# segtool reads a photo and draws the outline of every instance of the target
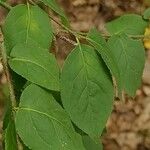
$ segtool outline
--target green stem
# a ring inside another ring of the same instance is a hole
[[[76,38],[77,44],[80,45],[80,42],[77,36]]]
[[[57,21],[51,16],[49,15],[50,18],[57,24],[67,31],[75,36],[85,39],[88,39],[86,38],[87,34],[88,33],[78,32],[74,31],[70,29],[61,23]],[[131,35],[133,36],[128,36],[134,39],[150,39],[150,36],[138,35]],[[0,0],[0,5],[5,8],[9,10],[11,10],[12,6],[11,6],[8,4],[4,2],[3,2]],[[108,38],[112,36],[107,34],[103,34],[101,35],[105,38]],[[35,6],[36,3],[32,0],[28,0],[34,4]]]
[[[33,0],[30,0],[26,1],[33,5],[37,5],[36,4]]]
[[[0,5],[5,8],[9,10],[12,10],[10,9],[13,7],[8,4],[7,3],[3,2],[0,0]]]
[[[67,31],[75,36],[79,37],[80,38],[87,39],[87,33],[81,32],[77,32],[72,30],[65,26],[61,23],[57,21],[51,16],[49,14],[49,16],[54,22]],[[135,39],[150,39],[150,36],[140,35],[131,35],[128,37]],[[105,34],[102,33],[101,35],[105,38],[107,39],[111,37],[113,35]]]
[[[54,32],[55,37],[56,37],[72,45],[76,46],[78,44],[76,42],[64,36],[62,36],[58,34],[55,34]]]
[[[54,22],[67,31],[74,35],[75,35],[75,32],[70,29],[61,23],[57,21],[49,14],[49,18],[53,20]]]
[[[16,106],[16,101],[14,89],[11,79],[11,77],[8,66],[7,57],[7,56],[4,45],[3,46],[3,41],[1,41],[0,44],[0,49],[2,56],[2,61],[5,75],[7,79],[9,89],[10,93],[10,98],[12,107],[16,107],[17,105]]]

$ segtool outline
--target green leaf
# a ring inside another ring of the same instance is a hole
[[[50,53],[42,49],[31,44],[32,45],[26,44],[17,44],[12,50],[11,55],[10,53],[11,58],[9,60],[9,64],[12,70],[14,71],[28,80],[41,86],[46,88],[50,90],[59,91],[59,68],[56,61],[55,57]]]
[[[7,102],[5,106],[5,110],[3,122],[3,130],[5,130],[7,128],[10,121],[12,117],[12,112],[11,108],[12,108],[10,99],[8,97]]]
[[[2,2],[6,2],[8,0],[0,0]],[[0,7],[2,7],[1,5]]]
[[[101,56],[105,63],[109,69],[111,73],[115,78],[118,86],[118,90],[121,91],[122,86],[121,83],[121,79],[119,70],[116,60],[111,51],[108,45],[105,40],[102,36],[99,31],[94,28],[95,29],[90,30],[90,32],[88,34],[87,39],[91,44],[98,52]]]
[[[53,11],[59,15],[61,19],[63,24],[68,27],[70,26],[69,23],[69,22],[64,12],[59,6],[56,1],[57,0],[39,0],[42,2],[46,5],[50,7]]]
[[[101,144],[100,141],[97,145],[89,136],[82,136],[83,142],[86,148],[86,150],[103,150],[102,142]]]
[[[145,10],[143,14],[143,18],[146,19],[150,19],[150,8],[149,8]]]
[[[9,123],[12,116],[12,108],[10,98],[9,92],[10,94],[8,84],[4,84],[0,86],[3,86],[1,87],[0,87],[1,93],[3,93],[5,97],[4,96],[5,104],[4,111],[3,124],[3,128],[1,129],[5,130],[8,126]]]
[[[142,41],[140,40],[134,40],[130,38],[126,35],[125,34],[121,34],[119,35],[115,35],[111,37],[108,41],[108,43],[115,58],[117,62],[121,75],[121,79],[123,87],[123,88],[130,96],[134,96],[137,89],[140,85],[141,83],[141,79],[143,71],[145,59],[145,53]]]
[[[37,6],[28,6],[21,4],[22,5],[18,5],[12,8],[7,17],[4,24],[3,31],[5,39],[5,45],[7,50],[7,54],[9,55],[11,50],[16,44],[21,43],[29,43],[31,42],[37,45],[42,48],[47,49],[51,46],[52,38],[53,37],[52,33],[52,29],[51,24],[49,20],[48,15],[41,9]]]
[[[15,150],[19,149],[17,147],[17,140],[15,126],[13,118],[13,116],[11,102],[8,96],[6,96],[6,97],[5,101],[6,99],[5,112],[3,122],[3,127],[4,135],[3,133],[4,140],[4,144],[5,150]],[[7,95],[8,93],[7,94],[8,90],[5,94]]]
[[[15,126],[14,121],[11,119],[9,122],[7,127],[4,132],[5,150],[17,150],[18,149],[17,146],[17,140]]]
[[[101,58],[96,53],[93,48],[87,45],[79,45],[72,51],[65,62],[62,72],[61,79],[61,94],[63,105],[65,109],[68,113],[75,124],[82,130],[95,140],[98,141],[101,134],[112,109],[113,99],[113,87],[111,78],[109,72]]]
[[[128,15],[124,15],[112,21],[107,23],[106,26],[106,27],[110,34],[114,34],[118,33],[123,32],[129,35],[143,35],[144,33],[145,28],[149,25],[148,24],[145,20],[143,20],[142,16],[134,14],[126,14]]]
[[[7,17],[3,28],[3,31],[5,39],[5,46],[7,50],[7,53],[9,56],[12,49],[16,44],[21,43],[30,43],[38,45],[40,47],[48,49],[51,45],[52,39],[52,29],[50,21],[48,16],[43,10],[36,6],[31,6],[27,7],[26,5],[16,5],[18,6],[12,8]],[[20,91],[25,82],[25,80],[17,75],[13,72],[11,71],[13,83],[14,83],[15,92],[17,99],[20,97]]]
[[[18,110],[16,116],[16,128],[19,135],[23,141],[30,149],[35,150],[62,150],[60,149],[67,150],[84,150],[82,143],[81,137],[75,132],[70,120],[70,119],[67,114],[57,102],[56,102],[51,93],[33,84],[32,84],[25,89],[21,97],[21,102]]]
[[[17,150],[17,144],[16,133],[15,126],[13,118],[12,109],[11,103],[9,97],[7,100],[7,105],[5,106],[6,108],[4,117],[3,122],[4,138],[4,140],[5,150]]]

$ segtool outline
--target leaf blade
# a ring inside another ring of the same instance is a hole
[[[141,83],[141,79],[144,66],[145,58],[145,51],[143,46],[142,41],[138,40],[134,40],[130,38],[126,35],[125,34],[121,34],[119,35],[115,35],[111,37],[108,41],[108,45],[110,46],[111,50],[114,55],[117,62],[118,62],[118,66],[121,74],[121,81],[123,86],[123,90],[125,90],[130,96],[134,96],[137,89],[140,85]]]
[[[61,94],[63,105],[66,111],[67,111],[71,118],[74,123],[81,129],[91,137],[97,141],[98,141],[100,134],[101,134],[106,122],[107,118],[110,114],[113,100],[113,86],[108,71],[106,74],[106,67],[103,62],[97,55],[93,48],[89,46],[85,45],[80,45],[82,46],[77,46],[70,54],[65,62],[65,64],[62,71],[61,80]],[[107,89],[107,84],[109,87],[109,89]],[[98,98],[103,97],[102,100]],[[103,102],[104,106],[101,105]],[[106,92],[106,89],[109,91]],[[106,93],[108,92],[108,96]]]
[[[31,44],[32,45],[26,44],[17,44],[13,49],[10,55],[11,57],[9,61],[9,64],[12,70],[14,71],[28,80],[41,86],[46,88],[50,90],[59,91],[59,68],[57,64],[56,60],[54,56],[48,52]]]
[[[107,23],[106,26],[106,28],[111,35],[116,34],[121,32],[125,33],[129,35],[143,35],[144,33],[145,28],[148,26],[148,22],[147,22],[144,20],[143,20],[142,16],[134,14],[126,14],[128,15],[124,15],[112,21]]]
[[[87,36],[87,39],[96,50],[101,56],[105,63],[109,69],[112,75],[113,76],[114,76],[117,83],[117,87],[119,94],[122,89],[121,80],[119,69],[116,61],[115,58],[112,53],[109,46],[108,45],[99,32],[99,31],[94,28],[95,29],[90,30]]]
[[[22,5],[18,5],[12,8],[7,17],[5,21],[5,23],[3,27],[3,33],[5,38],[4,42],[7,50],[7,54],[9,55],[12,49],[16,44],[21,43],[28,43],[33,42],[31,43],[37,45],[42,48],[47,49],[51,46],[53,36],[51,24],[47,15],[43,10],[36,6],[31,6],[27,7],[26,5],[20,4]]]
[[[10,120],[7,127],[4,132],[5,150],[17,150],[18,149],[17,142],[17,138],[16,134],[15,125],[13,120]]]
[[[69,22],[64,12],[59,6],[56,1],[57,0],[39,0],[42,2],[46,5],[50,7],[53,11],[59,15],[61,19],[63,24],[68,27],[69,27]]]
[[[68,116],[61,106],[56,102],[51,94],[43,89],[33,84],[26,88],[21,97],[21,101],[19,109],[17,112],[16,119],[16,128],[19,135],[28,147],[34,150],[41,150],[54,149],[58,150],[61,149],[68,150],[68,149],[72,150],[81,149],[79,150],[84,150],[83,146],[82,145],[80,137],[76,134],[73,128],[70,120]],[[47,124],[44,127],[43,124]],[[21,130],[23,129],[23,126],[25,130]],[[36,140],[34,143],[34,139]],[[44,99],[44,104],[43,102]]]
[[[103,150],[103,148],[102,143],[100,143],[96,144],[89,136],[85,135],[86,136],[82,136],[83,142],[86,148],[86,150]]]
[[[143,18],[146,19],[150,19],[150,8],[149,8],[145,10],[143,14]]]

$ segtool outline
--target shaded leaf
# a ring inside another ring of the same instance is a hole
[[[80,134],[81,136],[88,135],[86,133],[79,128],[73,123],[74,128],[76,132]]]
[[[3,130],[5,130],[7,128],[10,121],[12,117],[12,112],[11,107],[12,109],[10,100],[8,97],[7,102],[5,106],[5,110],[3,122]]]
[[[69,27],[69,22],[64,12],[57,3],[56,0],[39,0],[42,2],[46,5],[48,6],[56,13],[61,17],[62,22],[65,26]]]
[[[23,145],[23,150],[32,150],[27,147],[28,146]]]
[[[116,34],[122,32],[123,32],[129,35],[143,35],[144,33],[144,31],[148,24],[145,20],[143,20],[142,16],[134,14],[126,14],[128,15],[124,15],[112,21],[107,23],[106,26],[107,29],[110,34]]]
[[[117,82],[118,88],[118,89],[120,92],[122,87],[121,83],[121,79],[119,70],[116,60],[111,51],[108,45],[105,40],[99,32],[99,31],[94,28],[95,29],[90,30],[90,32],[88,34],[87,39],[98,52],[101,56],[105,63],[109,69],[112,75],[113,76],[114,76]]]
[[[55,91],[51,91],[52,94],[56,101],[62,106],[62,104],[60,92]]]
[[[66,60],[62,71],[61,80],[61,94],[63,105],[65,109],[68,113],[73,121],[78,127],[97,141],[99,141],[100,134],[101,134],[112,109],[113,97],[113,87],[109,72],[106,67],[101,58],[97,54],[92,47],[85,45],[79,45],[72,51]]]
[[[150,8],[149,8],[145,10],[143,14],[143,18],[146,19],[150,19]]]
[[[6,2],[6,0],[0,0],[2,2]],[[0,7],[2,7],[1,5]]]
[[[16,116],[16,126],[18,134],[26,145],[33,150],[61,150],[59,149],[68,150],[84,150],[82,143],[81,137],[77,134],[76,134],[69,118],[65,111],[64,111],[60,105],[56,102],[51,93],[33,84],[32,84],[25,89],[21,97],[21,102],[18,110]]]
[[[58,91],[59,89],[59,68],[56,61],[55,57],[51,54],[49,52],[45,51],[42,49],[32,45],[26,44],[17,44],[12,50],[11,55],[10,53],[11,59],[9,60],[9,64],[12,70],[14,71],[25,78],[30,81],[46,88],[50,90],[54,90]]]
[[[5,97],[4,96],[5,104],[4,111],[3,124],[3,128],[1,129],[5,130],[7,127],[11,118],[11,110],[12,112],[11,108],[12,110],[11,104],[9,92],[9,89],[8,84],[4,84],[3,86],[2,84],[2,88],[0,87],[1,92],[3,93]]]
[[[97,145],[89,136],[82,136],[83,142],[86,148],[86,150],[103,150],[102,142],[101,144],[100,141]]]
[[[31,6],[27,7],[26,5],[20,4],[22,5],[18,5],[12,8],[7,17],[4,24],[3,31],[5,39],[5,45],[7,50],[7,54],[9,55],[11,50],[16,44],[21,43],[29,43],[31,42],[39,46],[40,47],[47,49],[51,46],[52,38],[52,28],[47,14],[41,9],[37,6]]]
[[[3,129],[4,133],[3,131],[4,135],[3,133],[4,144],[5,150],[15,150],[19,149],[17,147],[17,140],[15,126],[13,118],[12,108],[10,99],[8,94],[9,92],[9,90],[7,86],[5,88],[5,85],[3,91],[6,97],[5,98],[6,102],[5,105],[6,103],[5,108],[5,112],[3,120]]]
[[[143,71],[145,59],[145,53],[142,41],[140,40],[134,40],[130,38],[124,34],[119,34],[121,35],[115,35],[111,37],[108,41],[108,43],[115,58],[117,62],[121,75],[121,80],[123,87],[123,88],[130,96],[134,96],[137,89],[140,85],[141,83],[141,79]]]
[[[15,126],[14,122],[11,118],[11,121],[10,119],[7,127],[4,132],[5,150],[17,150],[18,149],[17,146],[17,140]]]

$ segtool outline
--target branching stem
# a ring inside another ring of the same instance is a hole
[[[5,8],[9,10],[12,10],[10,9],[13,7],[8,4],[7,3],[3,2],[0,0],[0,5]]]
[[[3,41],[0,41],[0,50],[2,57],[2,61],[5,75],[7,79],[9,89],[10,93],[10,98],[12,106],[12,107],[16,107],[16,101],[14,89],[11,79],[11,77],[8,66],[7,57],[5,49],[3,43]],[[0,30],[0,33],[2,36],[1,32]]]
[[[61,35],[55,34],[55,38],[56,37],[72,45],[76,46],[78,44],[76,42],[66,37]]]
[[[82,32],[78,32],[74,31],[71,29],[67,27],[53,18],[50,14],[48,14],[50,19],[52,20],[61,27],[73,35],[76,36],[80,38],[82,38],[86,39],[86,37],[87,33]],[[150,36],[138,35],[132,35],[128,37],[131,37],[129,38],[138,39],[150,39]],[[0,1],[0,5],[5,8],[9,10],[13,7],[8,4],[4,2]],[[102,34],[103,37],[107,39],[112,36],[108,34]],[[37,4],[32,0],[28,0],[34,5]]]
[[[52,20],[61,27],[67,31],[74,35],[77,33],[75,32],[64,25],[56,20],[49,14],[49,18]]]
[[[51,19],[57,24],[64,29],[67,30],[67,31],[75,36],[79,37],[80,38],[87,39],[86,35],[87,37],[87,33],[83,32],[77,32],[70,29],[65,26],[61,23],[57,21],[49,14],[49,18]],[[150,36],[140,35],[129,35],[130,38],[137,39],[137,40],[140,39],[149,39],[150,41]],[[102,33],[101,35],[105,38],[107,39],[111,37],[111,35]]]

